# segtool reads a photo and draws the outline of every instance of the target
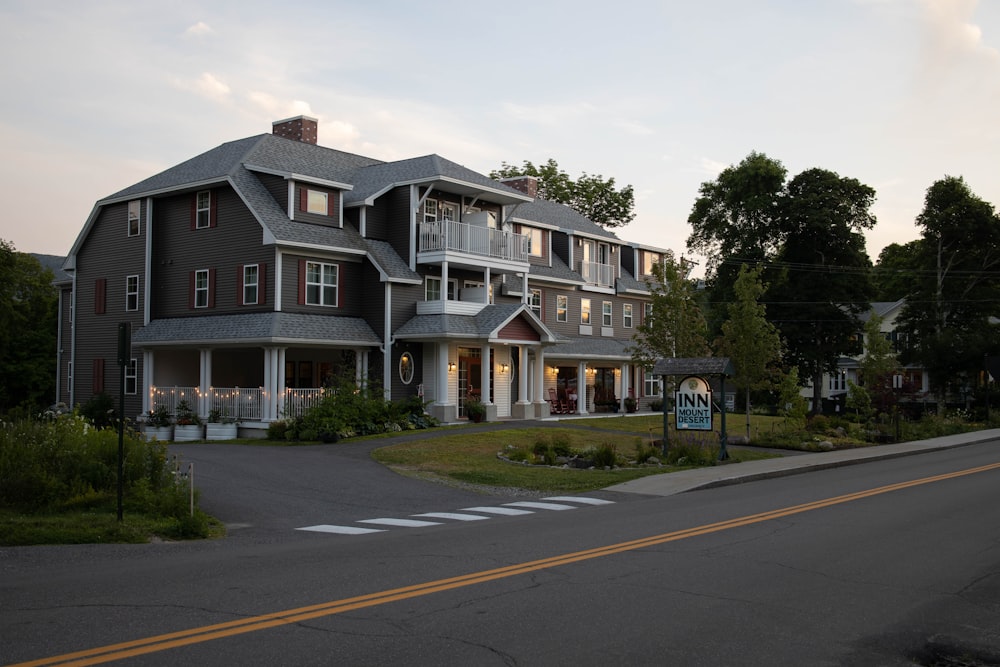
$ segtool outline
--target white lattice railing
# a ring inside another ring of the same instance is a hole
[[[162,405],[171,416],[175,416],[178,404],[182,401],[187,401],[188,405],[203,418],[207,418],[210,412],[217,410],[222,417],[234,419],[240,422],[263,421],[265,396],[264,388],[225,387],[211,387],[205,395],[204,410],[205,414],[201,414],[201,404],[202,393],[198,387],[174,387],[152,387],[150,395],[150,406],[153,410]],[[290,388],[285,390],[280,399],[280,417],[297,417],[319,402],[325,390],[321,388]]]
[[[452,221],[420,222],[418,248],[420,252],[442,251],[447,250],[519,262],[527,262],[529,237],[522,235],[493,228]]]

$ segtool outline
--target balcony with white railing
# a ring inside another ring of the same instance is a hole
[[[515,270],[523,270],[527,269],[529,237],[489,227],[445,220],[430,222],[420,222],[418,232],[418,261],[424,262],[453,261],[457,262],[470,261],[481,266],[485,261],[488,265]]]
[[[579,264],[579,272],[587,284],[602,287],[613,287],[615,280],[615,267],[612,265],[593,262],[581,261]]]

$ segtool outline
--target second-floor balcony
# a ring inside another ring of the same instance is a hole
[[[421,222],[419,226],[418,252],[425,256],[441,254],[443,258],[455,253],[519,264],[528,264],[528,244],[529,240],[527,236],[484,226],[444,220],[432,222]]]
[[[579,264],[579,272],[587,284],[602,287],[613,287],[615,279],[615,268],[613,265],[594,262],[581,261]]]

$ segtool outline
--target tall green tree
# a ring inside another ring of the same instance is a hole
[[[490,172],[490,177],[496,180],[521,176],[532,176],[538,179],[538,197],[550,201],[566,204],[592,221],[607,228],[621,227],[634,220],[634,190],[630,184],[618,189],[613,177],[606,180],[600,175],[590,175],[585,172],[575,180],[559,167],[556,161],[551,158],[539,167],[526,160],[520,167],[503,162],[501,169]]]
[[[760,278],[764,267],[750,268],[744,265],[740,267],[740,273],[734,285],[736,300],[728,305],[729,318],[722,324],[722,336],[718,347],[721,354],[731,359],[735,369],[735,384],[745,392],[746,436],[750,439],[750,391],[773,388],[781,357],[781,340],[776,327],[766,319],[766,307],[759,302],[766,289]]]
[[[950,392],[960,390],[981,367],[984,354],[995,355],[1000,351],[997,341],[997,327],[990,319],[1000,316],[1000,221],[992,205],[975,195],[961,177],[947,176],[930,186],[926,194],[924,208],[915,221],[922,231],[916,261],[917,267],[907,300],[898,319],[899,328],[909,334],[910,347],[902,353],[903,362],[916,361],[928,371],[931,389],[940,399],[939,408]]]
[[[890,340],[880,331],[885,318],[873,313],[864,324],[864,354],[859,363],[859,370],[862,381],[876,408],[882,412],[888,412],[895,402],[895,396],[893,386],[893,377],[900,367]]]
[[[686,241],[688,249],[708,258],[706,277],[711,302],[716,305],[708,315],[711,330],[717,333],[726,315],[726,305],[735,299],[734,285],[742,265],[753,265],[772,259],[780,245],[781,237],[778,227],[780,209],[784,194],[787,171],[780,162],[762,153],[752,152],[737,165],[732,165],[723,170],[716,179],[702,184],[688,221],[693,230]]]
[[[53,403],[54,397],[58,292],[52,284],[53,274],[30,255],[17,252],[12,244],[0,239],[0,414],[16,407],[34,410]]]
[[[872,274],[872,279],[874,292],[873,301],[895,302],[906,297],[913,285],[915,276],[920,269],[918,260],[921,250],[922,240],[918,239],[904,244],[889,244],[880,253]]]
[[[634,363],[648,369],[659,359],[669,357],[699,357],[708,356],[710,352],[707,340],[707,329],[704,316],[698,302],[695,282],[688,277],[690,268],[684,261],[676,261],[671,255],[666,255],[662,262],[653,267],[653,280],[646,280],[652,296],[651,312],[636,329],[631,348]]]
[[[835,372],[839,356],[856,351],[862,329],[859,316],[870,309],[870,261],[866,253],[863,231],[874,226],[876,220],[870,210],[875,198],[874,190],[856,180],[823,169],[810,169],[799,174],[789,182],[780,217],[783,244],[778,254],[767,299],[769,315],[785,339],[787,360],[798,368],[801,379],[813,382],[813,413],[822,413],[822,382],[824,372]]]

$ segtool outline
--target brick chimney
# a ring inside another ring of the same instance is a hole
[[[314,145],[317,144],[318,130],[318,120],[309,116],[300,115],[300,116],[272,122],[274,135]]]
[[[500,182],[507,186],[520,191],[533,198],[537,198],[538,181],[536,177],[525,175],[501,180]]]

